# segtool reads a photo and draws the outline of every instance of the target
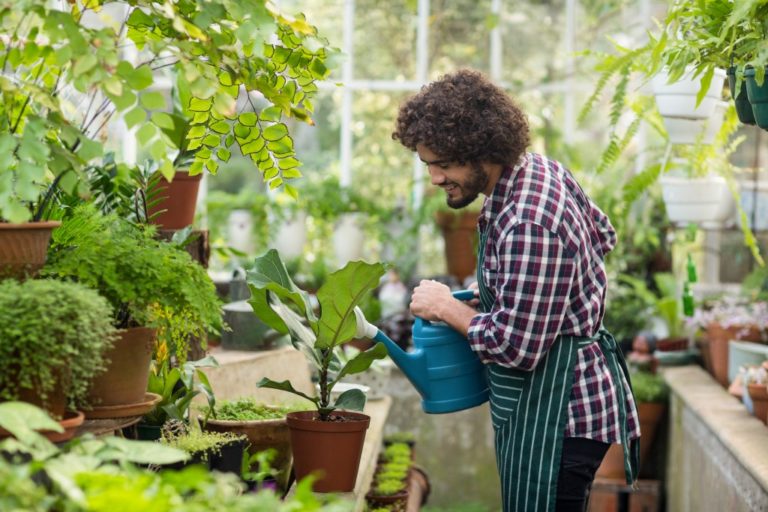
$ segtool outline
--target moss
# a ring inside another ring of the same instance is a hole
[[[288,412],[307,409],[302,406],[272,406],[260,403],[255,399],[250,397],[246,397],[231,401],[223,401],[217,404],[211,417],[219,420],[232,421],[244,421],[261,420],[280,419],[285,417]],[[210,410],[208,407],[202,407],[201,411],[207,416]]]

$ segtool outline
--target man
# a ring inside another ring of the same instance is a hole
[[[433,185],[443,188],[449,206],[461,209],[482,193],[487,196],[479,220],[478,276],[480,311],[452,297],[448,286],[424,279],[414,291],[410,308],[413,314],[432,321],[443,321],[467,336],[472,348],[487,366],[497,462],[505,511],[584,511],[594,474],[611,443],[622,443],[628,484],[636,478],[639,423],[624,361],[613,337],[601,328],[606,284],[604,257],[615,245],[616,235],[606,215],[588,199],[569,171],[556,161],[526,151],[530,139],[526,117],[509,97],[477,71],[461,70],[428,85],[401,106],[393,138],[415,152],[426,165]]]

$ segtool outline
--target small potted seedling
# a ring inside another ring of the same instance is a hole
[[[294,388],[289,381],[278,382],[265,378],[259,381],[258,386],[291,392],[312,402],[317,410],[287,413],[287,422],[290,430],[296,477],[300,479],[314,472],[320,475],[313,488],[320,492],[348,492],[354,489],[363,444],[370,417],[358,412],[364,408],[366,396],[358,389],[349,389],[331,401],[333,387],[346,375],[365,371],[373,361],[387,356],[386,349],[381,343],[341,364],[338,353],[344,344],[352,340],[358,328],[354,308],[377,287],[385,271],[385,265],[353,261],[340,270],[330,274],[317,293],[319,313],[314,310],[308,294],[294,284],[276,250],[271,250],[257,259],[247,278],[252,296],[250,301],[257,316],[275,330],[290,335],[292,342],[317,369],[319,395],[310,396]]]
[[[188,426],[178,420],[170,420],[163,428],[161,442],[169,446],[183,450],[190,455],[190,461],[179,466],[170,466],[177,469],[190,464],[201,464],[211,469],[223,472],[231,472],[239,475],[241,471],[243,455],[247,446],[247,440],[245,436],[228,433],[202,431],[198,424],[194,421]]]

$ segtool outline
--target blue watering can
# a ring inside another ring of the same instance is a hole
[[[422,407],[424,412],[433,414],[454,412],[478,406],[490,399],[485,366],[480,361],[476,354],[472,351],[466,338],[446,324],[430,322],[417,317],[413,329],[413,342],[415,349],[409,353],[403,350],[380,330],[366,321],[361,311],[356,308],[357,322],[357,336],[370,338],[385,345],[390,356],[422,396]],[[454,297],[460,300],[469,300],[474,298],[474,290],[465,290],[452,293]]]

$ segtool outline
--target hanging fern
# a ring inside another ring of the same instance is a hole
[[[661,172],[661,164],[657,163],[650,166],[634,176],[623,186],[623,200],[627,208],[657,180]]]

